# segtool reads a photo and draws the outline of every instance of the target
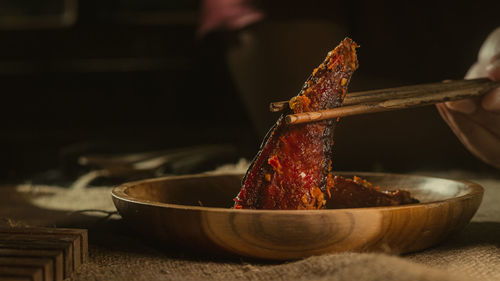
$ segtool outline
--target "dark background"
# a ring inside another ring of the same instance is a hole
[[[226,34],[220,32],[200,38],[196,36],[200,15],[200,1],[126,0],[104,1],[49,0],[20,2],[0,1],[0,160],[0,181],[27,179],[44,171],[57,169],[75,174],[76,159],[79,155],[98,152],[115,153],[155,150],[202,144],[232,143],[237,147],[237,155],[251,158],[258,148],[260,137],[249,118],[225,62]],[[307,1],[263,1],[262,5],[268,16],[266,21],[280,22],[326,20],[341,21],[359,44],[360,69],[353,78],[351,91],[440,81],[446,79],[460,79],[475,60],[479,47],[489,33],[500,24],[498,17],[499,1],[476,1],[462,4],[437,2],[431,4],[418,1],[410,3],[383,1]],[[335,168],[341,170],[375,170],[402,172],[417,169],[464,169],[476,171],[495,172],[491,168],[474,158],[458,141],[433,107],[345,118],[337,129]],[[317,63],[325,56],[321,52]],[[282,46],[292,50],[294,46]]]

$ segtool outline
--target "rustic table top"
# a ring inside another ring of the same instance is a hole
[[[76,273],[72,276],[71,280],[231,280],[239,279],[250,280],[343,280],[347,279],[382,280],[500,280],[500,178],[496,175],[482,175],[457,171],[451,172],[430,173],[422,172],[416,174],[432,175],[449,178],[473,180],[485,188],[483,203],[470,224],[460,233],[450,238],[440,246],[420,252],[402,256],[392,256],[384,254],[352,253],[336,254],[312,257],[298,261],[280,262],[267,262],[245,259],[229,260],[176,250],[167,245],[159,246],[130,231],[126,225],[116,213],[110,195],[111,187],[97,187],[70,189],[66,187],[25,185],[0,187],[0,226],[39,226],[85,228],[89,230],[89,261]]]

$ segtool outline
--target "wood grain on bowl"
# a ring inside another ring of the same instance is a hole
[[[263,259],[286,260],[328,253],[351,251],[380,251],[392,253],[403,253],[421,250],[437,244],[449,235],[460,230],[468,223],[481,203],[483,192],[482,187],[472,182],[417,176],[377,173],[337,173],[346,177],[358,175],[381,187],[391,189],[402,189],[410,191],[421,203],[401,206],[328,210],[231,210],[233,196],[239,191],[242,175],[195,175],[158,178],[123,184],[113,190],[113,199],[117,209],[130,226],[147,237],[151,237],[165,243],[213,253],[223,253]]]

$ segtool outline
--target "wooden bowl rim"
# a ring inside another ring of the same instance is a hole
[[[215,177],[228,176],[236,176],[241,174],[228,173],[220,174],[202,173],[198,174],[174,176],[168,176],[148,179],[125,183],[112,189],[112,195],[113,199],[136,204],[152,206],[170,209],[200,211],[210,212],[237,213],[244,213],[261,214],[266,213],[281,214],[306,215],[322,213],[354,212],[365,212],[373,210],[385,211],[383,210],[392,211],[411,208],[431,207],[442,204],[446,202],[452,202],[464,200],[478,196],[482,196],[484,192],[484,188],[478,184],[474,182],[466,180],[457,180],[444,178],[416,175],[412,175],[393,173],[363,172],[340,171],[333,173],[337,175],[354,174],[361,176],[392,176],[412,178],[423,178],[445,180],[464,184],[467,188],[467,193],[463,195],[442,200],[396,206],[367,207],[361,208],[328,209],[316,210],[266,210],[244,209],[239,209],[216,207],[208,207],[158,202],[134,197],[125,192],[130,187],[140,184],[166,181],[171,180],[189,178]]]

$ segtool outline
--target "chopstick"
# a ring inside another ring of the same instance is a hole
[[[285,119],[288,124],[297,124],[348,116],[403,109],[424,106],[444,102],[479,96],[484,94],[497,87],[500,87],[500,81],[495,82],[485,78],[465,80],[457,80],[393,88],[350,93],[346,95],[343,105],[340,107],[325,110],[286,115]],[[270,105],[270,110],[275,112],[288,108],[288,102],[275,102]]]
[[[347,94],[342,104],[343,106],[357,104],[365,102],[371,102],[376,101],[381,98],[389,99],[392,98],[400,98],[413,95],[416,91],[420,85],[415,85],[411,86],[399,87],[394,88],[373,90],[356,92],[348,93]],[[270,102],[270,112],[278,112],[283,110],[288,107],[289,101]],[[442,82],[437,83],[427,84],[430,87],[434,87],[442,84]],[[461,82],[467,80],[458,80]]]

